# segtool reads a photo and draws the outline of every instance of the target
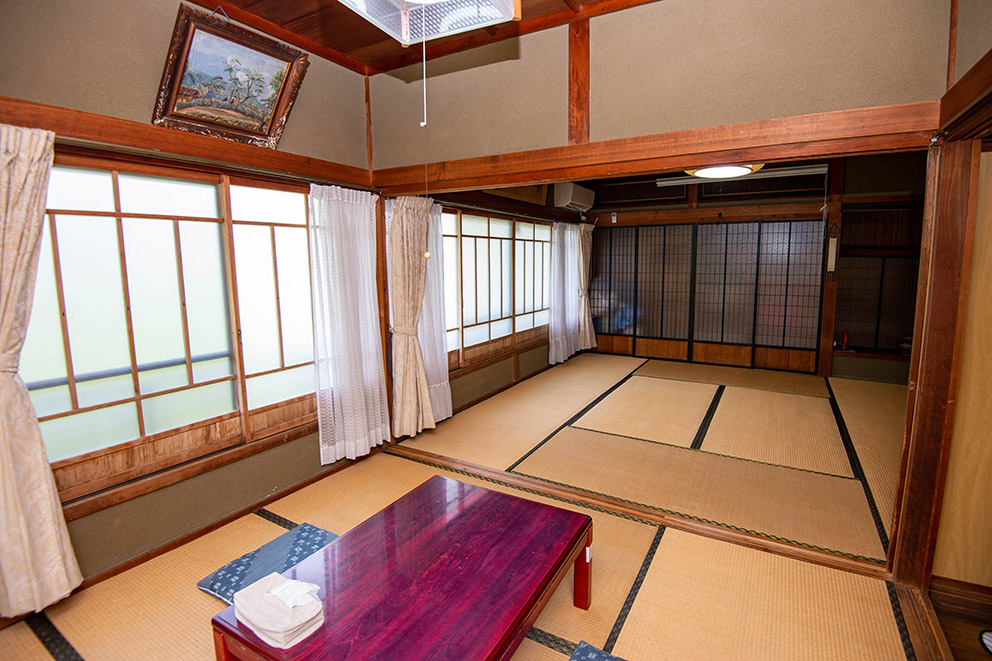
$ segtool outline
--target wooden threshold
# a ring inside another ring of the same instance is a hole
[[[888,580],[891,576],[884,566],[877,564],[820,551],[798,547],[772,539],[733,530],[716,525],[664,513],[652,508],[567,486],[548,482],[519,474],[502,471],[401,445],[394,445],[383,451],[388,454],[459,472],[485,480],[490,480],[521,488],[537,494],[565,500],[718,540],[873,578]]]
[[[932,603],[929,597],[917,588],[897,583],[894,587],[917,659],[927,659],[954,661],[954,657],[941,627]]]

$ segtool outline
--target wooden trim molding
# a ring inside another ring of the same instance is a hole
[[[730,161],[751,161],[768,162],[926,148],[938,124],[939,102],[931,101],[774,119],[528,151],[433,163],[427,166],[429,187],[433,191],[444,192],[599,177],[643,174],[677,170]],[[386,195],[417,193],[424,187],[424,166],[420,164],[373,171],[372,183]]]
[[[590,81],[590,41],[589,18],[569,23],[568,46],[569,95],[568,114],[568,140],[570,145],[589,143]]]
[[[992,50],[990,50],[944,94],[940,100],[939,127],[946,134],[944,139],[953,140],[988,137],[992,132]]]
[[[598,227],[612,227],[698,223],[721,223],[790,220],[820,220],[823,216],[821,201],[812,203],[799,203],[765,204],[699,208],[691,209],[664,209],[640,211],[618,212],[615,224],[610,213],[591,214],[587,219]]]
[[[5,123],[31,128],[45,129],[55,132],[57,144],[99,145],[106,149],[183,160],[209,165],[213,164],[310,182],[341,184],[361,188],[370,188],[370,170],[309,157],[225,140],[122,119],[0,96],[0,115]]]
[[[890,563],[895,581],[924,590],[929,586],[953,424],[959,367],[971,267],[981,142],[975,140],[946,143],[930,151],[936,182],[928,182],[928,194],[932,201],[925,214],[916,315],[916,333],[911,364],[907,440],[904,453],[894,538],[890,551]]]

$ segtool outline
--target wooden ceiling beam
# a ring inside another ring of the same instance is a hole
[[[577,14],[581,13],[582,7],[582,3],[578,0],[562,0],[569,8],[573,12]]]
[[[358,73],[368,75],[371,69],[368,65],[325,45],[300,35],[266,19],[262,18],[228,2],[221,0],[190,0],[190,2],[211,11],[219,7],[225,12],[229,18],[268,35],[328,60]]]

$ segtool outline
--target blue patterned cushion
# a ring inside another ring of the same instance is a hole
[[[216,570],[197,584],[201,590],[218,598],[228,604],[232,603],[234,593],[273,572],[282,573],[319,550],[339,536],[306,523],[303,523],[259,548],[246,554]]]
[[[580,641],[572,655],[570,656],[569,661],[625,661],[619,657],[607,653],[590,645],[584,641]]]

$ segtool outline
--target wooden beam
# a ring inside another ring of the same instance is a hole
[[[280,40],[321,57],[358,73],[367,75],[371,72],[369,66],[342,53],[269,21],[230,3],[222,0],[190,0],[190,2],[211,11],[220,8],[233,20]]]
[[[581,12],[582,8],[582,4],[580,0],[562,0],[569,8],[573,12],[577,14]]]
[[[0,96],[0,115],[5,123],[31,128],[40,128],[55,132],[57,143],[90,146],[96,143],[105,149],[109,146],[122,152],[185,160],[207,165],[220,164],[238,170],[271,174],[287,178],[312,182],[335,183],[364,188],[370,187],[369,170],[304,156],[117,118]]]
[[[822,219],[822,202],[811,203],[756,204],[735,206],[648,210],[640,211],[617,212],[617,223],[612,223],[612,213],[601,213],[588,215],[588,220],[600,227],[610,227],[718,222],[735,222]]]
[[[551,221],[581,222],[580,213],[564,209],[536,205],[512,199],[479,192],[454,192],[450,193],[432,194],[433,199],[437,202],[460,208],[491,212],[523,217],[538,218]]]
[[[581,3],[578,13],[568,6],[551,14],[495,25],[491,31],[476,30],[451,38],[441,39],[429,42],[426,49],[428,60],[508,39],[568,24],[578,19],[586,19],[657,1],[659,0],[598,0],[594,2]],[[407,48],[393,56],[380,59],[369,63],[369,74],[380,73],[410,65],[420,63],[421,59],[420,49]]]
[[[589,18],[569,23],[568,47],[569,87],[568,122],[568,139],[570,145],[589,143],[590,121],[590,45]]]
[[[992,50],[990,50],[944,94],[940,101],[939,127],[945,134],[945,140],[970,139],[976,137],[987,137],[992,131]]]
[[[895,590],[917,659],[931,659],[945,661],[953,661],[954,657],[946,639],[931,601],[927,594],[918,589],[896,584]]]
[[[971,267],[981,142],[975,140],[944,143],[931,151],[932,169],[927,194],[932,201],[925,213],[914,341],[909,387],[907,435],[893,544],[890,550],[890,562],[894,581],[924,590],[929,586],[951,439]]]
[[[428,164],[428,179],[431,191],[451,191],[602,177],[655,173],[729,162],[768,162],[926,148],[938,122],[939,102],[933,101],[806,115],[651,135]],[[423,164],[375,170],[372,183],[388,195],[415,193],[424,188],[424,168]]]

